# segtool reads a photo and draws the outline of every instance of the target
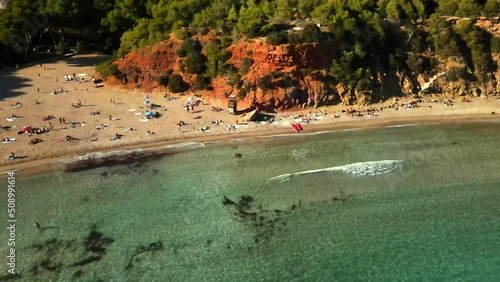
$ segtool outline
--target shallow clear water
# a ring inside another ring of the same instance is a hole
[[[487,122],[467,125],[429,125],[371,130],[347,131],[308,135],[250,139],[167,156],[156,161],[96,169],[75,173],[54,173],[18,179],[17,269],[23,281],[364,281],[500,281],[500,122]],[[223,203],[224,196],[237,203],[243,196],[252,196],[239,207]],[[276,176],[326,168],[331,170],[270,179]],[[0,247],[3,255],[8,251],[4,243]],[[34,221],[40,222],[42,229],[34,228]],[[242,153],[242,159],[234,158],[235,153]],[[7,264],[1,263],[2,276]],[[7,242],[3,232],[1,242]],[[85,243],[93,229],[92,238]],[[0,220],[6,221],[4,212]],[[4,200],[0,206],[5,211]]]

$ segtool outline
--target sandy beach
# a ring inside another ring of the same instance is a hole
[[[75,56],[52,62],[0,72],[0,112],[1,138],[16,138],[15,142],[0,143],[0,170],[20,169],[22,173],[31,174],[61,169],[60,160],[92,152],[102,152],[116,150],[133,150],[139,148],[154,148],[187,141],[203,143],[239,138],[287,133],[294,134],[291,123],[300,116],[310,122],[302,122],[304,129],[300,134],[329,130],[352,128],[374,128],[397,124],[434,123],[456,123],[498,118],[500,111],[500,100],[495,97],[470,98],[468,102],[462,102],[455,98],[453,107],[439,101],[418,104],[414,107],[387,108],[372,115],[364,114],[361,118],[341,111],[349,109],[359,111],[386,106],[392,102],[361,107],[351,106],[347,107],[333,106],[277,114],[273,124],[248,122],[241,116],[230,115],[224,110],[228,107],[225,102],[196,98],[190,92],[183,95],[172,95],[170,99],[164,99],[165,92],[146,94],[139,90],[131,91],[108,87],[95,88],[91,79],[95,66],[109,57],[88,54]],[[151,110],[162,115],[156,119],[144,119],[150,103],[159,104],[160,108]],[[41,134],[17,134],[27,126],[41,129],[45,127],[51,131]],[[204,101],[192,111],[184,107],[190,97]],[[12,152],[25,158],[8,161],[7,156]],[[213,106],[225,109],[219,112],[211,111]],[[35,138],[42,139],[41,143],[29,144]],[[68,135],[78,140],[63,141]],[[187,124],[179,127],[175,124],[181,121]],[[123,136],[116,140],[110,140],[118,134]],[[65,75],[77,78],[67,81]],[[223,121],[217,127],[212,121]],[[398,101],[399,105],[406,103],[405,99]],[[43,118],[49,116],[54,116],[49,121]],[[201,127],[209,127],[204,133]],[[17,102],[23,106],[13,107]],[[227,126],[234,126],[230,132]]]

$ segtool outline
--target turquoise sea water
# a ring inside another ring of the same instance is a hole
[[[94,169],[75,173],[53,173],[17,179],[17,271],[21,277],[18,281],[500,281],[500,122],[484,122],[464,125],[424,125],[367,130],[342,131],[329,133],[239,140],[211,145],[199,150],[169,155],[154,161]],[[2,231],[0,249],[5,262],[0,264],[2,278],[6,273],[7,235]],[[1,210],[6,211],[6,200],[0,203]],[[2,212],[0,220],[6,223],[6,214]],[[41,229],[33,227],[36,221],[40,222]],[[2,195],[6,195],[6,185],[2,185]],[[241,159],[235,157],[236,152],[242,154]]]

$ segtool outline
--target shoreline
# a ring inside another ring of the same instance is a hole
[[[446,115],[395,117],[380,119],[342,121],[334,123],[313,124],[315,123],[306,124],[305,129],[302,133],[294,133],[290,127],[269,128],[265,131],[261,130],[255,130],[244,132],[232,132],[210,135],[167,140],[138,144],[123,144],[102,150],[82,152],[50,158],[46,158],[4,166],[0,166],[1,178],[6,178],[6,172],[16,170],[16,174],[22,176],[30,176],[54,172],[71,172],[125,163],[142,161],[188,150],[196,150],[212,144],[223,145],[234,139],[250,139],[262,137],[276,137],[276,135],[291,136],[289,135],[303,136],[331,131],[355,129],[360,129],[364,130],[390,127],[439,123],[440,124],[462,124],[475,123],[494,120],[500,121],[500,116],[488,114],[457,114],[455,115]]]

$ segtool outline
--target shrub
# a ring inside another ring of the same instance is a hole
[[[186,87],[184,82],[182,78],[179,74],[172,74],[169,76],[168,87],[169,91],[174,92],[172,93],[177,93],[185,91]]]
[[[300,44],[304,43],[304,41],[303,37],[299,34],[294,32],[290,32],[287,37],[288,43],[293,44]]]
[[[205,60],[204,56],[199,53],[192,52],[188,53],[188,54],[184,60],[184,63],[186,67],[186,71],[189,73],[200,74],[204,72],[205,68]]]
[[[204,36],[205,35],[207,35],[209,31],[209,28],[207,27],[202,27],[199,29],[199,33]]]
[[[242,85],[238,86],[241,80],[241,76],[237,73],[233,73],[229,74],[229,79],[228,84],[232,86],[236,86],[236,88],[240,88],[241,86]]]
[[[314,24],[308,24],[304,27],[302,35],[304,42],[309,43],[321,42],[321,32],[318,26]]]
[[[268,74],[263,77],[258,79],[257,82],[257,86],[261,89],[265,91],[273,89],[272,78],[270,74]]]
[[[203,47],[199,41],[197,40],[192,40],[189,38],[185,39],[176,51],[177,56],[181,57],[182,58],[186,57],[189,53],[200,53]]]
[[[159,84],[163,86],[168,86],[169,77],[172,73],[173,71],[168,69],[164,75],[160,76],[156,79]]]
[[[209,82],[207,78],[202,75],[197,75],[194,84],[194,90],[207,90],[208,86],[209,86]]]
[[[116,76],[117,78],[120,76],[119,80],[122,76],[123,76],[115,63],[114,65],[112,61],[106,61],[96,66],[96,72],[98,72],[105,78],[109,77],[110,76]]]
[[[418,73],[422,72],[423,68],[422,69],[423,64],[423,60],[413,53],[411,53],[409,54],[406,62],[408,67],[410,71],[417,73]]]
[[[281,71],[277,70],[270,73],[270,75],[271,75],[273,79],[277,79],[283,76],[283,73]]]
[[[181,45],[176,51],[176,55],[181,58],[183,58],[187,56],[187,50]]]
[[[293,79],[290,75],[284,75],[281,80],[280,85],[282,88],[286,88],[290,87],[295,86],[295,83]]]
[[[240,88],[240,89],[237,96],[239,99],[243,99],[247,96],[248,92],[249,91],[245,88]]]
[[[500,37],[493,36],[491,39],[491,52],[494,53],[500,53]]]
[[[240,66],[239,73],[242,75],[244,75],[249,72],[251,65],[252,67],[253,61],[254,63],[253,59],[247,57],[242,60],[241,68]]]
[[[280,34],[277,32],[270,32],[266,37],[266,43],[273,45],[278,45],[282,44],[286,42],[285,38]]]
[[[461,73],[462,69],[458,67],[451,67],[447,73],[446,72],[446,77],[448,81],[453,82],[455,82],[459,80],[461,76],[460,71]]]
[[[179,30],[175,30],[173,33],[176,39],[180,40],[184,40],[188,38],[189,37],[189,33],[186,30],[182,29],[177,29]]]
[[[446,72],[446,77],[448,81],[454,82],[459,80],[460,79],[461,79],[472,82],[476,81],[478,78],[473,74],[468,71],[466,67],[451,67],[447,73]]]

